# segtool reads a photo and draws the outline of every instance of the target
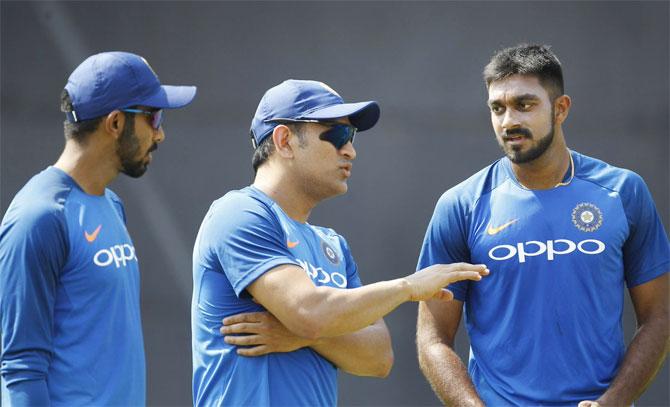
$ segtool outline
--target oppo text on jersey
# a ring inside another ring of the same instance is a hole
[[[516,243],[516,245],[512,245],[502,244],[494,247],[487,253],[492,260],[501,261],[507,260],[517,255],[519,263],[524,263],[528,257],[533,257],[545,254],[548,261],[553,261],[557,255],[566,255],[572,253],[576,250],[584,254],[591,255],[596,255],[601,253],[605,250],[606,246],[604,242],[594,239],[586,239],[576,243],[570,240],[564,239],[555,239],[544,242],[533,240],[522,243]]]

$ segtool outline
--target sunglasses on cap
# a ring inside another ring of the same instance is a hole
[[[313,120],[289,120],[285,119],[277,122],[282,123],[315,123],[330,127],[319,135],[319,139],[331,143],[338,151],[349,142],[353,143],[357,129],[355,126],[336,122],[332,122]]]
[[[161,127],[163,120],[163,110],[161,109],[153,111],[149,111],[137,109],[120,109],[120,111],[125,112],[138,114],[142,114],[150,116],[151,124],[152,127],[157,130]]]

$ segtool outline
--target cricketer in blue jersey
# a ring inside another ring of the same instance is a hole
[[[289,79],[267,91],[260,102],[251,126],[252,141],[255,150],[252,162],[256,175],[253,185],[227,194],[212,204],[202,223],[193,252],[194,289],[192,303],[193,401],[196,406],[334,406],[337,402],[337,369],[364,376],[386,376],[392,367],[393,357],[389,333],[381,318],[403,302],[430,298],[451,299],[450,294],[442,289],[447,283],[465,279],[479,280],[488,273],[484,265],[438,265],[409,277],[362,286],[357,267],[345,239],[332,230],[307,223],[311,210],[322,200],[345,193],[356,152],[352,144],[355,133],[372,128],[380,116],[377,102],[345,103],[334,90],[321,82]]]
[[[442,402],[455,405],[630,405],[642,392],[664,360],[668,337],[668,271],[670,267],[670,251],[667,237],[647,187],[639,175],[567,149],[561,126],[570,109],[570,98],[564,94],[560,62],[548,47],[523,45],[498,51],[485,70],[493,129],[506,156],[449,190],[439,199],[425,237],[417,268],[439,263],[462,261],[488,264],[492,276],[477,284],[457,283],[449,286],[456,300],[450,303],[425,302],[420,305],[417,341],[421,368]],[[626,350],[622,329],[623,289],[628,286],[640,328]],[[452,349],[463,309],[471,346],[467,371]]]
[[[151,160],[151,153],[164,138],[161,109],[182,107],[195,97],[196,87],[162,86],[153,70],[141,56],[122,52],[107,52],[90,56],[72,72],[61,96],[61,108],[67,116],[64,126],[66,146],[57,162],[33,177],[16,195],[5,214],[0,227],[0,317],[2,338],[1,373],[3,406],[45,405],[62,406],[136,406],[145,404],[145,362],[139,301],[140,278],[135,248],[126,228],[126,217],[121,199],[106,186],[121,172],[133,177],[142,176]]]

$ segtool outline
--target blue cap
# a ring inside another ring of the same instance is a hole
[[[143,57],[134,54],[125,52],[104,52],[89,57],[84,61],[72,72],[65,87],[72,101],[73,112],[66,112],[69,122],[77,122],[102,116],[115,110],[137,105],[163,109],[183,107],[191,102],[196,95],[196,86],[162,86],[156,74]]]
[[[378,103],[374,101],[369,101],[354,103],[345,103],[339,94],[327,85],[318,81],[289,79],[270,89],[263,95],[251,124],[250,133],[254,147],[271,134],[278,121],[329,120],[344,117],[348,117],[352,125],[361,131],[372,128],[378,120],[380,115],[380,109]]]

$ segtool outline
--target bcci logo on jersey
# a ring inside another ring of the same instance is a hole
[[[590,203],[580,203],[572,210],[572,222],[578,229],[584,232],[592,232],[598,229],[602,225],[603,219],[601,210],[596,206]]]
[[[134,246],[127,244],[118,244],[106,249],[101,249],[95,254],[93,260],[96,265],[100,267],[106,267],[114,263],[116,268],[125,267],[129,261],[137,261],[137,259]]]

